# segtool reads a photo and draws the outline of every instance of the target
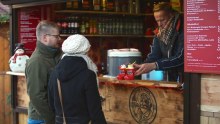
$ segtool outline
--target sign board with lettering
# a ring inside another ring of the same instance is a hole
[[[18,10],[18,41],[15,42],[23,43],[26,51],[26,54],[31,55],[31,54],[34,50],[36,46],[36,40],[37,42],[36,35],[36,27],[38,23],[42,20],[47,19],[50,17],[50,14],[48,14],[50,10],[50,7],[48,6],[34,6],[36,7],[32,7],[22,8]]]
[[[207,73],[220,74],[220,1],[218,0],[212,0],[214,1],[206,0],[198,0],[200,1],[194,0],[185,0],[184,3],[184,41],[184,68],[185,72]]]

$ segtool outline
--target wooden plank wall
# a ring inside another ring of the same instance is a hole
[[[209,74],[203,74],[201,80],[201,124],[220,124],[220,75],[216,75],[212,74],[208,75]]]
[[[10,45],[9,40],[9,24],[7,23],[3,23],[5,24],[0,24],[0,72],[3,71],[7,71],[9,70],[9,66],[8,61],[10,57],[10,47],[9,43]]]
[[[11,76],[7,75],[0,74],[0,124],[12,124],[12,114],[13,116],[12,112],[10,100],[11,96],[10,98],[11,92],[11,84],[10,86],[11,82],[10,77]]]
[[[5,24],[0,24],[0,124],[12,124],[12,112],[10,100],[11,90],[11,79],[9,75],[5,75],[4,71],[8,71],[9,69],[8,61],[10,56],[9,38],[9,24],[7,23],[3,23]]]
[[[18,76],[17,92],[17,98],[18,106],[27,108],[30,100],[29,101],[29,97],[27,93],[27,88],[26,81],[24,76]]]
[[[20,113],[18,116],[18,124],[27,124],[28,116],[27,114]]]

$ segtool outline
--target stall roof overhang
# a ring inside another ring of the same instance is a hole
[[[0,3],[0,14],[6,14],[6,15],[10,13],[10,8],[6,5],[2,5],[4,4]]]
[[[0,4],[0,25],[2,23],[9,22],[9,18],[10,10],[9,6],[5,5],[4,6],[1,2]]]
[[[6,5],[12,5],[12,8],[18,8],[31,6],[42,5],[47,4],[58,3],[67,1],[65,0],[0,0],[0,2]]]

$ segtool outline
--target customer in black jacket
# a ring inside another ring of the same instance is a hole
[[[49,85],[49,102],[52,109],[55,113],[56,117],[56,124],[62,124],[63,122],[62,110],[60,101],[58,93],[57,79],[60,79],[63,101],[64,113],[66,118],[67,124],[88,124],[90,120],[92,124],[107,124],[102,110],[100,98],[97,85],[97,78],[96,73],[97,69],[95,65],[90,58],[86,55],[90,48],[90,43],[84,36],[76,34],[78,35],[72,35],[67,38],[62,45],[62,49],[64,53],[63,57],[60,62],[52,73],[50,78]]]

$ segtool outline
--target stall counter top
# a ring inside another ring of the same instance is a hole
[[[174,88],[178,88],[179,84],[176,82],[172,82],[160,81],[144,80],[119,80],[115,78],[103,77],[98,77],[100,83],[107,83],[105,82],[112,84],[117,84],[115,85],[119,84],[131,86],[141,86],[156,87],[165,87]],[[9,75],[20,76],[25,76],[25,74],[20,72],[16,72],[8,71],[5,73]]]
[[[20,72],[16,72],[8,71],[5,73],[9,75],[21,76],[25,76],[25,73]]]
[[[164,87],[175,88],[179,88],[179,84],[176,82],[171,82],[161,81],[145,80],[119,80],[115,78],[101,77],[98,78],[100,83],[109,82],[107,83],[114,84],[122,84],[130,86],[140,86],[155,87]]]

